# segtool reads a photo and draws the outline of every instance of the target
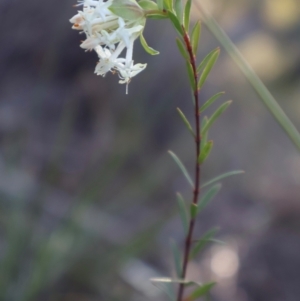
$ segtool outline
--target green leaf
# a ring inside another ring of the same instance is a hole
[[[173,281],[159,281],[159,278],[157,278],[157,281],[155,278],[151,278],[153,279],[150,279],[153,284],[154,285],[160,290],[167,295],[167,296],[170,301],[176,301],[176,298],[175,293],[173,287]]]
[[[207,244],[207,243],[212,241],[212,239],[215,235],[219,229],[218,228],[215,228],[208,230],[203,236],[201,239],[196,242],[191,251],[189,257],[191,259],[195,258],[199,253],[199,252],[203,250],[203,249]]]
[[[192,90],[195,91],[196,87],[196,85],[193,69],[191,63],[187,61],[186,64],[187,69],[188,73],[189,80],[191,85]]]
[[[150,278],[150,281],[153,283],[172,283],[176,284],[181,283],[185,285],[201,285],[201,284],[184,279],[174,279],[167,277],[153,277],[155,278]]]
[[[179,209],[179,212],[183,227],[185,235],[186,234],[188,233],[188,226],[189,228],[188,221],[188,215],[186,205],[186,203],[184,199],[180,193],[177,193],[177,201]]]
[[[196,55],[197,53],[200,37],[201,31],[201,24],[198,20],[194,27],[192,31],[191,38],[192,49],[194,54]]]
[[[199,2],[194,2],[201,11],[201,16],[209,29],[219,41],[227,52],[243,73],[258,94],[260,99],[283,129],[287,134],[296,147],[300,150],[300,133],[288,117],[284,112],[270,92],[260,79],[240,52],[213,17],[207,14],[202,8],[202,4],[198,1]]]
[[[201,142],[201,147],[200,152],[202,151],[206,144],[208,139],[208,131],[206,131],[203,135],[202,133]],[[207,116],[203,116],[205,117],[203,118],[201,124],[201,128],[204,128],[206,125],[208,121],[208,120]]]
[[[163,0],[157,0],[158,9],[161,11],[163,11],[164,8],[164,4]]]
[[[146,16],[147,18],[152,19],[166,19],[169,17],[163,13],[159,13],[157,12],[155,13],[147,13]]]
[[[169,11],[173,11],[173,0],[163,0],[164,6],[164,8],[168,10]]]
[[[142,0],[138,2],[139,6],[143,8],[145,10],[159,10],[157,3],[153,1],[147,0]]]
[[[216,283],[215,282],[211,282],[203,285],[195,290],[192,294],[185,299],[187,301],[192,301],[198,299],[198,298],[206,295],[212,288]]]
[[[206,109],[217,100],[220,96],[224,94],[226,92],[220,92],[214,95],[201,106],[200,111],[201,112],[202,112]]]
[[[220,181],[220,180],[225,178],[231,176],[239,174],[241,174],[246,173],[242,170],[236,170],[238,171],[233,171],[222,174],[216,177],[205,183],[200,187],[203,188],[216,182]]]
[[[197,286],[201,286],[203,284],[193,281],[189,281],[185,283],[185,287]]]
[[[178,107],[177,110],[180,116],[187,128],[193,136],[194,138],[195,136],[195,134],[191,125],[187,119],[182,111],[181,111]]]
[[[191,219],[193,219],[197,216],[198,210],[198,205],[193,203],[190,205],[190,213]]]
[[[180,22],[176,16],[170,11],[168,11],[168,14],[169,18],[171,21],[173,25],[181,37],[182,36],[184,35],[183,29],[180,23]]]
[[[186,5],[185,3],[184,14],[184,19],[183,21],[184,27],[187,33],[189,30],[190,17],[191,5],[192,1],[191,0],[187,0]]]
[[[198,163],[201,164],[204,162],[209,155],[212,149],[213,145],[213,141],[211,140],[206,143],[205,144],[203,148],[200,153],[200,155],[198,159]]]
[[[139,6],[137,2],[133,0],[113,0],[112,4],[110,5],[108,9],[116,15],[126,20],[135,20],[143,17],[144,13],[143,9]]]
[[[149,46],[148,45],[142,33],[140,35],[140,41],[143,47],[146,52],[152,55],[156,55],[160,53]]]
[[[210,239],[210,242],[223,245],[226,244],[224,241],[217,239],[212,239],[214,238]]]
[[[181,261],[181,257],[179,249],[176,243],[172,238],[170,242],[170,243],[173,256],[175,268],[177,277],[180,278],[182,273],[181,272],[182,266]]]
[[[218,183],[213,186],[202,196],[198,205],[198,213],[203,210],[214,197],[220,190],[222,188],[222,184]]]
[[[176,15],[181,24],[182,24],[182,21],[181,21],[183,17],[182,14],[183,16],[182,0],[176,0],[174,1],[175,11]]]
[[[189,54],[188,54],[184,45],[182,41],[178,38],[176,38],[176,40],[177,46],[181,54],[185,60],[189,62],[190,60]]]
[[[168,152],[174,160],[183,173],[189,183],[192,187],[193,188],[194,188],[194,184],[190,176],[185,167],[180,160],[176,155],[176,154],[171,151],[168,151]]]
[[[202,128],[201,133],[202,135],[208,131],[208,130],[221,114],[228,108],[232,101],[227,101],[218,108],[209,119],[205,126]]]
[[[213,50],[208,54],[205,57],[202,61],[197,68],[197,73],[199,73],[204,67],[205,66],[206,66],[208,62],[211,58],[214,54],[215,55],[216,52],[220,51],[218,46],[217,48]]]
[[[209,74],[216,62],[218,58],[220,53],[220,49],[217,49],[212,55],[208,61],[200,77],[198,84],[198,88],[201,89],[203,86]]]

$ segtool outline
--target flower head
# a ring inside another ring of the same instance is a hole
[[[128,85],[132,78],[146,68],[146,64],[134,64],[133,57],[133,49],[134,41],[142,34],[146,21],[143,9],[133,0],[81,0],[77,5],[83,8],[74,16],[69,20],[73,24],[72,28],[81,31],[86,35],[86,39],[81,43],[80,47],[86,50],[95,50],[99,58],[99,62],[96,66],[95,71],[97,75],[105,76],[108,71],[117,72],[120,78],[119,83]],[[124,58],[120,57],[122,53],[126,48],[126,54]]]

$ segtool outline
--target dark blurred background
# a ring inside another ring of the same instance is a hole
[[[76,12],[75,1],[0,0],[1,37],[0,58],[0,232],[0,301],[18,301],[164,300],[165,296],[149,282],[149,277],[174,275],[169,245],[170,236],[181,246],[184,238],[176,211],[175,192],[180,191],[188,200],[191,195],[188,185],[167,152],[171,148],[192,171],[194,158],[194,145],[175,110],[178,106],[192,119],[192,106],[184,63],[176,47],[174,31],[167,21],[148,21],[144,34],[149,44],[161,53],[154,58],[145,53],[137,40],[134,51],[135,62],[148,63],[148,67],[129,84],[129,95],[125,95],[125,86],[118,84],[117,76],[98,77],[93,74],[97,58],[94,52],[85,53],[79,46],[81,38],[68,21]],[[227,91],[222,100],[233,99],[234,103],[212,128],[210,135],[216,145],[202,172],[203,181],[230,170],[243,169],[247,173],[223,180],[223,188],[214,201],[199,218],[196,231],[198,236],[214,226],[221,227],[217,237],[226,244],[212,244],[190,265],[189,278],[202,282],[215,280],[219,283],[213,291],[212,301],[300,301],[300,154],[261,102],[244,77],[224,51],[201,94],[202,102],[218,91]],[[242,52],[296,126],[300,128],[300,0],[207,0],[202,2],[218,21]],[[219,44],[204,27],[199,52],[201,58]],[[198,18],[197,8],[193,8],[193,18]]]

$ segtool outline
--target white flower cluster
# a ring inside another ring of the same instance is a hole
[[[135,39],[141,35],[145,25],[145,18],[141,9],[136,2],[132,2],[133,7],[136,11],[133,17],[129,15],[128,19],[119,16],[113,13],[110,9],[114,0],[81,0],[77,6],[83,6],[83,9],[69,20],[73,24],[72,28],[81,31],[86,34],[86,38],[79,47],[88,50],[95,50],[100,60],[96,66],[95,74],[104,76],[109,71],[118,73],[120,79],[119,83],[128,85],[132,77],[144,70],[147,64],[135,64],[132,58],[133,52],[133,46]],[[120,57],[121,54],[126,47],[126,53],[125,57]]]

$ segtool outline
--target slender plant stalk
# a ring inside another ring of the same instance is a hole
[[[200,164],[198,160],[200,153],[201,140],[200,117],[199,95],[199,91],[197,86],[198,78],[195,55],[193,51],[189,35],[183,26],[184,34],[183,36],[186,48],[189,55],[190,61],[192,68],[195,82],[194,89],[194,97],[195,121],[196,130],[195,137],[196,149],[195,172],[195,178],[192,205],[197,205],[199,197],[200,191]],[[191,217],[189,225],[188,233],[185,240],[183,262],[181,278],[184,280],[186,276],[187,268],[189,260],[190,251],[192,243],[193,230],[195,225],[196,217]],[[177,301],[182,301],[184,292],[184,283],[180,283],[179,286],[177,298]]]
[[[299,131],[284,112],[270,92],[266,87],[261,80],[253,70],[241,53],[217,22],[204,8],[200,1],[194,1],[193,3],[200,13],[202,19],[208,28],[216,38],[218,40],[240,69],[247,79],[259,96],[261,100],[282,128],[287,134],[290,139],[300,151],[300,133]]]

